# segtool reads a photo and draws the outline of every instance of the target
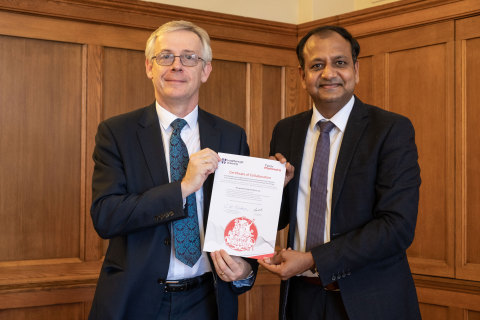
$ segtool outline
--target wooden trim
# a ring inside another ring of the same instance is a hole
[[[442,22],[419,27],[415,29],[416,37],[411,37],[410,30],[404,30],[394,31],[387,34],[378,35],[373,37],[363,38],[359,39],[359,41],[361,48],[359,57],[369,56],[385,52],[392,52],[405,50],[422,46],[426,46],[449,42],[454,40],[454,21],[445,21]],[[380,42],[384,44],[381,49],[375,45],[376,42]],[[384,46],[388,43],[388,47]]]
[[[88,193],[87,183],[88,179],[86,175],[88,164],[89,163],[86,156],[87,142],[86,132],[87,122],[87,87],[88,83],[87,78],[88,76],[86,68],[88,55],[87,48],[84,44],[82,47],[82,71],[81,80],[82,84],[81,95],[81,125],[80,146],[81,150],[80,155],[80,175],[79,179],[80,185],[80,228],[79,233],[80,237],[79,242],[79,256],[80,260],[85,260],[86,250],[86,220],[88,220],[88,216],[86,214],[88,204],[86,197]]]
[[[63,285],[40,290],[32,290],[9,292],[0,292],[0,310],[7,309],[32,307],[41,306],[49,306],[59,304],[85,302],[93,300],[94,292],[95,292],[96,280],[94,282],[77,284],[72,284],[68,286]]]
[[[427,276],[413,275],[417,291],[418,298],[420,303],[431,304],[458,308],[462,308],[468,310],[480,311],[480,282],[444,278]]]
[[[218,40],[213,40],[211,43],[214,59],[221,60],[256,63],[277,66],[296,66],[298,63],[295,52],[290,49],[278,49],[250,44],[242,43],[236,43],[233,46],[231,42]]]
[[[439,277],[428,276],[422,275],[413,275],[414,280],[417,287],[432,288],[452,291],[461,292],[472,294],[476,294],[480,296],[480,281],[473,281],[456,279]]]
[[[480,7],[477,0],[403,0],[387,4],[343,14],[298,25],[298,32],[299,36],[303,36],[309,30],[321,25],[340,25],[346,27],[357,37],[385,33],[395,30],[399,30],[416,26],[475,15],[480,12]]]
[[[351,27],[351,31],[358,37],[391,31],[419,25],[471,16],[480,13],[480,7],[475,0],[405,0],[322,19],[297,25],[244,17],[176,6],[136,0],[68,0],[45,1],[29,0],[14,1],[0,0],[0,11],[23,13],[28,13],[34,16],[52,17],[53,18],[132,28],[142,31],[150,32],[163,23],[173,19],[183,19],[192,21],[207,29],[213,40],[231,41],[280,48],[295,48],[297,41],[297,35],[303,35],[311,29],[320,25],[331,24]],[[32,28],[30,23],[29,28],[32,33]],[[225,25],[232,26],[225,29]]]
[[[468,246],[473,244],[468,242],[467,238],[468,214],[468,182],[472,177],[468,177],[468,170],[467,155],[471,152],[476,153],[477,151],[472,144],[468,144],[469,139],[473,140],[476,138],[467,136],[469,112],[468,107],[472,102],[467,101],[467,77],[469,70],[467,64],[467,41],[473,38],[479,38],[480,34],[478,30],[478,26],[480,22],[480,16],[456,22],[456,42],[455,46],[456,62],[456,119],[456,170],[456,230],[455,238],[456,244],[456,278],[478,281],[480,280],[479,266],[478,262],[469,261],[467,252]]]
[[[459,308],[463,308],[469,310],[480,311],[480,283],[478,282],[466,281],[442,278],[438,278],[414,275],[414,276],[419,302]]]
[[[37,265],[2,266],[0,277],[0,292],[9,292],[17,290],[36,290],[48,287],[54,286],[96,282],[98,276],[102,261],[86,262],[78,261],[73,261],[65,259],[47,259],[40,261]]]
[[[286,68],[284,65],[281,69],[281,119],[285,118],[286,110],[286,89],[287,91],[286,84]]]
[[[95,137],[98,125],[101,119],[103,73],[103,47],[96,45],[86,45],[87,56],[84,67],[86,71],[89,80],[86,84],[86,112],[89,120],[86,125],[84,135],[87,142],[85,155],[84,153],[86,163],[85,178],[86,182],[85,186],[86,202],[84,213],[86,223],[85,234],[86,243],[85,250],[85,261],[92,261],[99,260],[103,256],[102,241],[94,231],[93,224],[90,214],[90,205],[92,196],[92,192],[91,188],[93,171],[93,162],[91,159],[95,145]]]
[[[290,48],[295,46],[297,31],[295,25],[258,19],[237,16],[150,2],[135,0],[65,0],[49,1],[27,0],[16,1],[0,0],[0,10],[25,13],[42,16],[100,24],[134,28],[151,32],[164,23],[170,20],[182,19],[191,21],[206,29],[212,39],[257,44],[281,48]],[[228,24],[229,28],[225,28]]]
[[[262,156],[262,123],[263,119],[262,104],[262,85],[263,73],[262,64],[252,63],[250,66],[250,97],[247,98],[250,99],[250,114],[249,121],[250,125],[249,127],[250,135],[249,139],[250,153],[253,156],[257,157]]]
[[[466,85],[465,87],[467,73],[466,66],[466,39],[457,39],[456,44],[456,52],[457,56],[456,63],[456,79],[460,79],[456,83],[456,126],[457,130],[456,135],[456,153],[457,157],[456,164],[456,187],[458,191],[456,195],[456,220],[457,222],[455,231],[456,233],[455,239],[456,243],[456,275],[460,277],[465,277],[465,267],[467,266],[466,255],[467,242],[466,237],[467,194],[467,124],[467,116]]]

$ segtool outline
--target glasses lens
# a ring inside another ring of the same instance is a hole
[[[198,56],[195,54],[181,54],[180,57],[181,63],[185,66],[193,66],[197,65],[198,61]]]
[[[168,66],[172,64],[175,58],[173,54],[165,53],[166,54],[161,53],[163,54],[159,54],[156,56],[156,60],[158,64],[164,66]]]

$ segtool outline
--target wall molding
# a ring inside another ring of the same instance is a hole
[[[290,48],[296,45],[297,34],[296,25],[258,19],[218,13],[163,4],[132,0],[62,0],[50,1],[20,0],[16,1],[0,0],[0,10],[52,17],[62,19],[126,27],[152,31],[165,22],[178,19],[189,20],[207,29],[213,40],[224,40],[282,48]]]

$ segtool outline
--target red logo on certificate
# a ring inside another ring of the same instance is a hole
[[[232,249],[238,251],[247,251],[252,250],[254,246],[257,239],[258,233],[257,229],[253,221],[245,217],[239,217],[241,218],[236,218],[229,222],[225,229],[224,236],[225,243]]]

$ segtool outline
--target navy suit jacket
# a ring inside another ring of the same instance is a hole
[[[111,239],[100,274],[89,319],[154,319],[159,312],[160,303],[163,293],[163,286],[156,282],[160,279],[167,279],[171,249],[169,225],[171,221],[184,217],[183,203],[180,182],[169,183],[161,132],[154,103],[147,107],[114,117],[100,123],[96,137],[96,145],[93,156],[95,167],[93,175],[93,203],[91,209],[91,215],[95,229],[102,238]],[[235,154],[250,155],[244,130],[240,127],[199,109],[198,118],[201,148],[209,148],[215,151]],[[214,272],[219,319],[236,319],[238,308],[237,295],[251,287],[238,288],[219,279]],[[213,175],[209,175],[203,186],[204,196],[204,227],[206,225],[213,181]],[[254,271],[256,266],[252,261]]]
[[[335,169],[332,195],[330,241],[311,250],[322,283],[326,285],[337,280],[348,316],[351,320],[364,319],[400,319],[411,320],[420,318],[417,296],[406,255],[406,250],[413,241],[418,209],[420,174],[413,126],[406,117],[362,103],[357,97],[346,126]],[[312,110],[281,120],[274,129],[271,144],[270,154],[282,153],[295,168],[295,176],[285,188],[279,227],[282,228],[289,224],[288,246],[293,247],[296,222],[297,198],[301,165],[307,130],[312,116]],[[280,318],[284,317],[285,308],[288,297],[289,281],[282,283]],[[308,300],[306,307],[313,302]]]

